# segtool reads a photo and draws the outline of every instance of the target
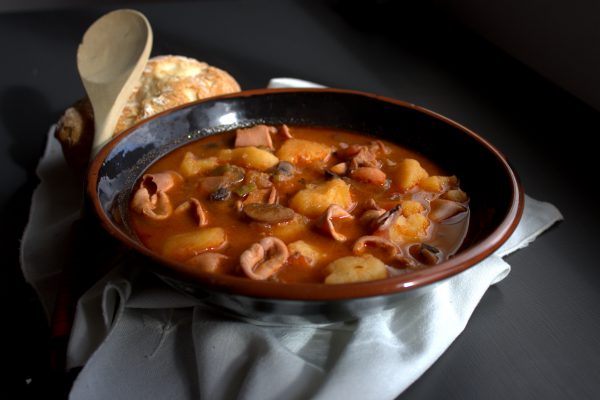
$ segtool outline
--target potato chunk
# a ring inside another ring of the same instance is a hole
[[[402,216],[403,214],[406,218],[407,217],[413,214],[418,214],[424,211],[424,207],[423,206],[420,202],[412,200],[406,200],[401,202]]]
[[[351,207],[353,202],[350,191],[350,186],[340,179],[332,179],[332,180],[301,190],[295,194],[289,202],[289,206],[297,212],[308,217],[313,218],[317,217],[324,213],[331,204],[336,204],[347,210]]]
[[[321,256],[320,252],[313,246],[309,244],[302,240],[298,240],[289,244],[288,248],[291,257],[295,257],[302,258],[304,264],[311,267],[315,265],[319,260]]]
[[[414,159],[406,158],[398,164],[395,182],[398,189],[404,191],[409,189],[413,187],[419,183],[423,179],[428,177],[429,175],[426,170],[422,167],[418,161]]]
[[[395,222],[390,228],[389,233],[391,240],[397,243],[402,243],[408,241],[421,241],[427,238],[428,234],[428,229],[430,222],[428,218],[421,214],[412,214],[407,217],[403,215],[399,216]]]
[[[458,184],[458,180],[456,176],[430,176],[419,181],[419,186],[424,190],[430,192],[440,193],[446,191],[450,187],[456,186]]]
[[[218,226],[211,228],[204,228],[171,236],[166,239],[164,243],[162,253],[165,257],[175,259],[182,261],[188,259],[204,252],[217,249],[223,247],[226,241],[226,235],[224,230]]]
[[[285,141],[276,154],[281,160],[290,162],[295,165],[302,165],[311,164],[315,162],[326,161],[330,156],[332,151],[331,147],[317,142],[299,139],[290,139]]]
[[[340,258],[327,265],[326,270],[328,274],[325,280],[325,284],[337,284],[368,281],[387,278],[387,270],[384,263],[377,258],[369,254],[361,256],[348,256]]]
[[[254,169],[260,171],[264,171],[275,166],[280,161],[277,157],[268,151],[251,146],[249,147],[242,147],[219,152],[219,158],[223,161],[227,161],[233,164],[246,168]]]
[[[189,177],[200,174],[204,174],[212,170],[218,166],[218,160],[216,157],[202,158],[198,158],[195,154],[191,152],[187,152],[184,157],[180,165],[179,170],[184,177]]]
[[[441,198],[461,203],[464,203],[468,201],[468,196],[465,192],[460,189],[452,189],[454,190],[449,190],[441,196]]]

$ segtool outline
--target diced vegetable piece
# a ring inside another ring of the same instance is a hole
[[[211,228],[204,228],[171,236],[166,239],[163,246],[162,254],[166,257],[182,261],[188,259],[204,252],[214,250],[223,246],[226,241],[226,235],[224,230],[218,226]]]
[[[180,165],[179,170],[183,176],[188,177],[200,174],[204,174],[212,170],[218,166],[218,159],[215,157],[203,158],[199,158],[191,152],[187,152],[184,157]]]
[[[321,256],[320,252],[313,246],[309,244],[302,240],[298,240],[289,244],[288,248],[291,257],[299,257],[303,258],[304,263],[308,266],[314,266],[319,260]]]
[[[249,182],[251,183],[245,184],[233,190],[233,192],[237,194],[238,196],[242,197],[257,189],[257,185],[253,182]]]
[[[429,192],[433,192],[440,193],[448,189],[449,187],[456,186],[458,182],[456,176],[430,176],[419,181],[419,186],[424,190]]]
[[[420,241],[426,239],[428,235],[428,229],[430,222],[428,218],[421,214],[412,214],[407,217],[403,215],[399,216],[389,230],[390,238],[393,242],[400,243],[410,241]]]
[[[403,214],[406,218],[407,217],[413,214],[418,214],[424,211],[424,207],[423,206],[420,202],[412,200],[406,200],[401,202],[402,216]]]
[[[460,189],[451,189],[453,190],[449,190],[441,196],[444,200],[445,199],[461,203],[464,203],[468,201],[468,196],[465,192]]]
[[[361,256],[348,256],[340,258],[327,265],[326,270],[328,275],[325,279],[325,284],[338,284],[376,280],[387,278],[387,271],[385,265],[381,260],[369,254]]]
[[[282,160],[287,161],[295,165],[301,165],[310,164],[315,162],[326,161],[330,156],[332,152],[331,147],[317,142],[299,139],[287,139],[277,152],[277,156]]]
[[[247,168],[251,168],[256,170],[263,171],[273,167],[279,162],[279,159],[274,155],[268,151],[260,149],[256,147],[241,147],[231,150],[230,159],[229,161],[233,164]],[[218,156],[226,158],[227,157],[227,153],[221,152]]]
[[[341,179],[332,179],[309,188],[301,190],[295,194],[289,202],[289,206],[297,212],[308,217],[313,218],[317,217],[325,212],[329,205],[336,204],[347,210],[350,208],[353,202],[350,191],[350,186]]]
[[[399,163],[397,168],[396,179],[395,183],[400,190],[407,190],[413,187],[419,183],[423,179],[429,176],[426,170],[422,167],[418,161],[414,159],[406,158]]]

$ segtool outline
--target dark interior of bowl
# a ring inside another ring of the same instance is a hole
[[[258,123],[320,126],[342,128],[378,136],[418,151],[461,180],[461,186],[470,196],[471,222],[467,237],[459,254],[452,260],[415,275],[412,284],[406,284],[406,279],[378,287],[372,284],[358,284],[364,291],[352,291],[356,296],[345,293],[343,289],[335,289],[328,299],[317,293],[319,289],[301,289],[281,292],[274,289],[261,292],[259,286],[265,282],[248,284],[251,289],[241,295],[252,297],[257,293],[266,308],[273,312],[267,299],[274,297],[292,302],[303,300],[303,292],[308,300],[334,300],[344,308],[349,297],[370,298],[403,292],[432,284],[467,268],[497,248],[515,228],[522,209],[522,194],[516,177],[502,156],[490,145],[478,136],[457,124],[427,110],[398,101],[350,91],[326,90],[264,90],[226,96],[198,103],[163,114],[136,127],[109,144],[98,156],[90,171],[88,192],[104,225],[111,233],[139,250],[140,245],[127,225],[127,214],[130,191],[140,176],[155,160],[181,145],[205,136]],[[158,272],[172,283],[192,293],[211,293],[213,283],[219,296],[228,291],[239,292],[226,283],[220,284],[209,279],[197,285],[180,279],[163,266]],[[232,302],[231,296],[227,295],[225,302]],[[230,309],[237,308],[221,304]]]

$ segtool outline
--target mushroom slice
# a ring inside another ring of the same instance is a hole
[[[217,273],[220,266],[228,257],[222,254],[213,252],[206,252],[197,255],[187,260],[185,263],[196,268],[202,271],[212,273]]]
[[[245,169],[235,165],[226,164],[218,167],[211,172],[216,175],[203,177],[199,180],[199,188],[202,192],[209,193],[213,193],[221,189],[228,189],[234,185],[241,183],[244,179],[246,173]]]
[[[231,196],[231,192],[228,188],[222,187],[209,194],[209,199],[212,201],[221,201],[228,200]]]
[[[287,161],[280,161],[275,167],[275,173],[279,176],[289,177],[294,175],[296,169],[294,165],[291,163]]]
[[[265,280],[277,272],[285,263],[289,256],[289,252],[285,243],[276,237],[269,236],[262,239],[257,243],[255,243],[242,253],[240,257],[240,264],[245,274],[250,278],[256,280]]]
[[[221,176],[211,176],[207,177],[204,177],[199,180],[199,188],[202,192],[207,193],[211,193],[216,191],[227,186],[228,183],[225,177]]]
[[[436,265],[441,259],[442,255],[441,251],[437,248],[431,245],[424,243],[411,246],[409,250],[410,254],[417,260],[427,265]]]
[[[364,211],[362,215],[360,217],[360,222],[366,226],[375,225],[375,221],[377,221],[386,211],[382,209],[381,210],[369,209]]]
[[[447,221],[451,218],[464,213],[463,218],[466,214],[467,208],[463,205],[454,201],[450,200],[442,199],[438,198],[430,202],[431,209],[428,216],[431,221],[438,222]]]
[[[188,212],[191,210],[192,214],[196,221],[198,226],[201,227],[208,225],[208,219],[206,213],[199,200],[192,197],[177,207],[174,212],[177,214]]]
[[[327,209],[325,213],[317,224],[323,230],[328,233],[337,241],[343,242],[343,241],[347,240],[346,236],[336,231],[334,224],[334,219],[342,219],[346,218],[350,219],[354,219],[354,216],[340,206],[336,204],[331,204]]]
[[[247,147],[251,146],[258,147],[265,147],[270,149],[274,149],[271,137],[272,128],[266,125],[261,124],[249,128],[239,129],[236,130],[236,135],[234,147]]]
[[[354,244],[353,249],[353,253],[357,255],[361,255],[365,253],[368,253],[370,249],[376,251],[382,255],[384,259],[392,259],[398,255],[402,251],[391,240],[378,236],[361,236]]]
[[[250,218],[255,221],[266,223],[278,223],[293,220],[295,213],[292,209],[276,204],[252,203],[243,206],[243,212]]]

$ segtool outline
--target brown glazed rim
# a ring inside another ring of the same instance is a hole
[[[93,160],[89,168],[87,184],[87,193],[104,228],[113,236],[127,246],[172,270],[182,281],[201,286],[208,290],[252,297],[287,300],[309,301],[326,300],[346,300],[399,293],[423,287],[438,282],[455,275],[475,265],[490,255],[502,245],[514,231],[522,215],[524,206],[524,195],[520,181],[503,154],[487,141],[474,132],[452,120],[422,107],[398,100],[364,92],[340,89],[289,89],[264,89],[252,90],[214,97],[183,105],[152,116],[138,125],[181,109],[196,104],[217,99],[258,96],[275,93],[327,92],[362,96],[415,110],[442,121],[456,128],[475,139],[481,146],[493,154],[503,166],[506,174],[510,179],[512,188],[512,198],[509,210],[500,224],[493,232],[475,245],[460,252],[452,258],[433,267],[386,279],[357,283],[332,285],[299,283],[289,283],[285,284],[268,281],[255,281],[247,278],[198,272],[191,273],[184,264],[170,261],[151,251],[130,237],[112,222],[101,207],[97,193],[97,185],[100,169],[106,157],[119,142],[135,129],[137,125],[126,130],[102,148]]]

